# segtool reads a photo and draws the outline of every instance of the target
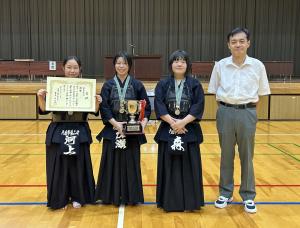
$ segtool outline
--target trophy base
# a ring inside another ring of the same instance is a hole
[[[124,125],[124,131],[125,135],[132,135],[143,134],[143,129],[140,123],[137,123],[133,124],[128,123]]]

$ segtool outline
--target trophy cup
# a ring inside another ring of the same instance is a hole
[[[129,116],[130,120],[125,124],[124,129],[125,135],[139,134],[143,134],[143,129],[141,124],[140,121],[142,121],[144,117],[146,102],[145,100],[137,101],[139,100],[128,100],[126,103],[126,113],[130,115]],[[139,113],[140,114],[138,120],[136,120],[136,116],[135,115]]]

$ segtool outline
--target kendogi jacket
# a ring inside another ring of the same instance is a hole
[[[127,122],[129,119],[129,115],[125,112],[120,114],[120,108],[121,106],[117,87],[113,78],[104,83],[101,92],[102,102],[100,105],[100,111],[103,123],[105,125],[103,129],[96,138],[101,142],[102,138],[110,140],[115,141],[116,137],[116,132],[113,127],[108,121],[112,118],[119,122]],[[140,81],[131,77],[125,94],[125,100],[146,100],[145,114],[145,118],[150,118],[151,110],[151,106],[145,89],[143,85]],[[142,135],[126,136],[129,139],[134,137],[135,141],[137,136],[140,145],[146,143],[146,138],[144,134],[140,134]],[[117,77],[119,84],[123,87],[121,80]]]
[[[185,81],[180,83],[184,83],[182,95],[180,103],[180,115],[175,115],[176,107],[175,80],[174,76],[170,76],[165,79],[160,81],[157,85],[155,89],[155,98],[154,103],[156,116],[159,121],[161,116],[168,114],[172,117],[178,119],[183,119],[189,114],[197,118],[192,122],[186,125],[185,127],[188,131],[187,133],[180,135],[185,143],[192,142],[203,143],[203,135],[199,123],[202,117],[204,109],[204,94],[203,89],[200,83],[195,79],[190,76],[185,76]],[[179,136],[174,133],[168,123],[164,121],[162,121],[158,130],[154,138],[154,140],[158,143],[161,141],[170,142],[170,138],[176,142],[176,137]]]

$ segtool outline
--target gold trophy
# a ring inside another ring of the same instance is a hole
[[[141,124],[140,121],[142,121],[144,117],[146,101],[144,100],[139,101],[137,100],[127,100],[126,103],[126,113],[130,115],[129,116],[130,120],[125,124],[124,129],[125,135],[138,134],[143,134],[143,129]],[[137,114],[140,113],[139,119],[137,121],[135,115]]]

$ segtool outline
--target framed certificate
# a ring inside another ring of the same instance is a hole
[[[96,79],[69,78],[65,77],[47,77],[47,86],[46,109],[48,111],[64,111],[87,112],[95,112]]]

